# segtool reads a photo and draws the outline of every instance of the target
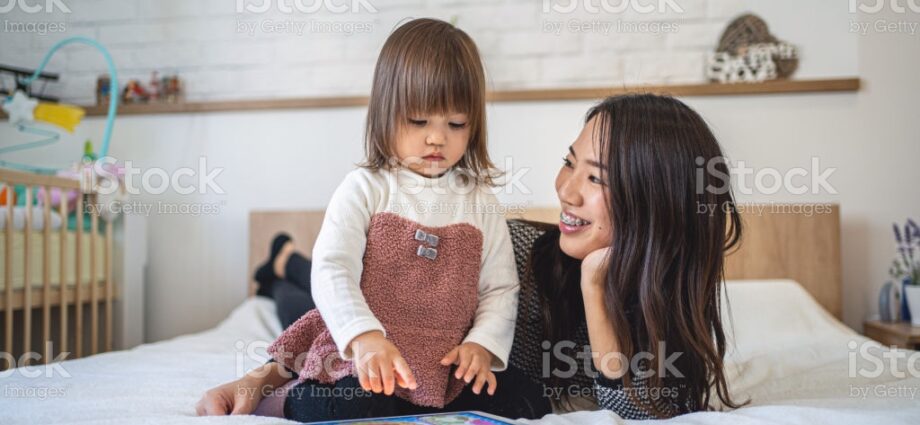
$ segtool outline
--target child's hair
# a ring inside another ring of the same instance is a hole
[[[394,154],[392,146],[400,125],[405,125],[412,114],[449,113],[464,113],[468,115],[470,138],[467,150],[457,166],[463,169],[478,182],[493,185],[494,167],[488,155],[486,146],[485,81],[482,63],[475,43],[465,32],[444,21],[433,19],[416,19],[403,24],[388,37],[377,60],[369,103],[366,127],[365,161],[361,166],[372,169],[388,169],[395,164],[389,161]]]

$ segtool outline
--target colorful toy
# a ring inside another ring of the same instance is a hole
[[[17,125],[20,132],[42,136],[45,138],[0,148],[0,154],[36,148],[54,143],[60,140],[60,134],[55,131],[31,125],[36,120],[54,124],[71,132],[82,117],[82,109],[65,105],[48,105],[40,108],[38,102],[27,95],[25,90],[19,89],[11,96],[3,100],[2,108],[8,113],[11,122]],[[42,72],[57,51],[68,44],[77,43],[88,45],[100,51],[106,61],[111,79],[111,87],[117,87],[117,72],[110,54],[103,46],[93,39],[78,36],[64,39],[54,44],[31,76],[17,81],[17,87],[27,88],[37,79],[43,76]],[[111,97],[109,104],[102,144],[99,155],[103,157],[107,155],[118,102],[118,97]],[[23,164],[0,160],[0,166],[22,169],[27,171],[48,174],[54,173],[57,169]]]
[[[0,190],[0,206],[7,206],[10,202],[9,197],[9,193],[10,186],[3,186]],[[13,198],[11,204],[16,206],[16,195],[15,191],[12,192]]]
[[[76,106],[64,104],[56,104],[40,102],[34,110],[34,120],[48,123],[56,125],[72,133],[80,122],[85,114],[84,109]]]
[[[126,85],[122,93],[122,100],[126,103],[140,103],[145,102],[150,98],[147,92],[138,80],[129,80]]]
[[[148,92],[150,101],[159,101],[162,94],[161,83],[156,70],[151,73],[151,78],[149,84]]]

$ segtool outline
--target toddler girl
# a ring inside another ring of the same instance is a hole
[[[348,174],[330,199],[313,252],[311,282],[315,307],[287,329],[269,349],[274,359],[299,375],[299,380],[287,386],[301,402],[285,403],[285,416],[302,422],[365,417],[443,407],[457,397],[468,382],[477,394],[485,387],[491,395],[496,389],[494,372],[505,369],[513,338],[518,282],[508,229],[492,189],[493,167],[486,150],[485,95],[484,73],[476,46],[467,34],[447,23],[430,19],[416,19],[401,26],[385,41],[376,66],[367,119],[365,164]],[[359,386],[368,392],[364,396],[352,391]],[[396,399],[370,393],[396,394]],[[391,403],[404,403],[395,411]]]

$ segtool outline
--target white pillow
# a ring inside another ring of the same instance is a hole
[[[730,391],[737,400],[751,399],[754,406],[811,397],[845,397],[848,383],[847,373],[850,345],[869,341],[840,322],[818,304],[802,286],[791,280],[748,280],[744,281],[728,281],[723,299],[723,318],[728,344],[724,366]]]
[[[831,315],[796,281],[785,279],[776,280],[727,280],[722,299],[723,327],[732,342],[729,355],[753,355],[765,351],[775,351],[777,347],[789,344],[812,344],[818,339],[825,341],[845,341],[843,347],[856,333]]]

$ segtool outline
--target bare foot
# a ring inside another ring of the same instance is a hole
[[[277,277],[284,279],[284,275],[285,267],[289,258],[295,251],[293,241],[289,241],[284,244],[276,257],[273,265],[273,269]]]

